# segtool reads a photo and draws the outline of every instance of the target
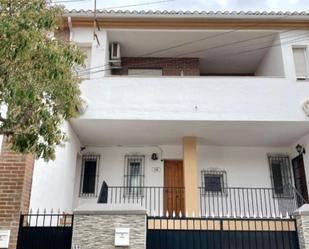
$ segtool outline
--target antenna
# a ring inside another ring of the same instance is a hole
[[[94,17],[93,22],[93,35],[94,35],[93,39],[96,40],[98,45],[100,46],[100,43],[98,37],[96,33],[96,27],[98,26],[98,30],[100,30],[99,26],[97,24],[98,24],[97,19],[97,14],[96,16],[97,12],[96,14],[97,11],[96,2],[97,4],[96,0],[92,0],[94,1],[94,6],[93,15],[94,15],[93,19]]]

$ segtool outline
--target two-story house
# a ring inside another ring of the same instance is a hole
[[[199,217],[200,220],[219,219],[287,219],[299,206],[308,201],[309,159],[305,149],[309,150],[309,63],[308,59],[309,33],[309,17],[307,13],[225,12],[173,12],[101,11],[96,14],[96,19],[91,11],[73,11],[68,11],[63,18],[66,26],[61,35],[82,48],[87,55],[86,66],[77,70],[82,78],[81,89],[84,105],[77,107],[81,115],[62,126],[70,138],[65,146],[57,149],[56,161],[47,163],[40,160],[35,162],[30,205],[33,211],[47,209],[59,210],[69,213],[84,214],[104,212],[128,214],[144,210],[148,217],[171,217],[178,219]],[[93,245],[88,247],[83,239],[74,239],[75,232],[73,227],[73,244],[81,248],[100,248]],[[153,245],[147,238],[147,248],[160,248]],[[103,234],[98,221],[92,221]],[[267,247],[256,246],[252,248],[283,248],[271,246]],[[105,221],[106,225],[114,226],[112,221]],[[88,232],[87,239],[96,232]]]

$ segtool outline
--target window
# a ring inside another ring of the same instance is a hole
[[[288,156],[287,155],[283,155],[269,154],[268,157],[271,175],[272,187],[274,192],[274,196],[283,198],[286,197],[291,197],[292,193],[292,189],[291,187],[292,181],[290,167],[290,160]]]
[[[145,156],[143,155],[126,155],[125,158],[125,175],[124,177],[126,193],[128,195],[141,195],[142,193],[142,188],[144,185],[144,166]]]
[[[162,69],[128,69],[128,75],[131,76],[162,76]]]
[[[202,171],[201,175],[202,177],[202,186],[204,190],[204,193],[215,193],[213,194],[224,193],[226,190],[226,171],[214,170],[204,170],[206,171]]]
[[[98,172],[98,168],[99,156],[93,155],[84,155],[82,161],[82,173],[81,178],[80,195],[86,197],[96,196],[97,192]]]
[[[294,47],[293,50],[294,62],[295,66],[296,76],[298,80],[304,80],[308,79],[308,71],[307,66],[308,68],[307,61],[307,49],[304,47]]]

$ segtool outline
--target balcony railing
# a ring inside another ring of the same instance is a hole
[[[225,188],[220,191],[214,192],[208,192],[203,188],[199,188],[200,200],[200,211],[202,217],[227,217],[268,218],[284,217],[289,216],[300,206],[306,202],[293,186],[288,185],[284,187],[275,189],[273,188],[247,188],[237,187]]]
[[[208,192],[203,188],[198,188],[199,196],[199,213],[194,215],[202,217],[212,217],[257,218],[274,218],[290,216],[298,207],[305,203],[301,195],[291,186],[286,186],[283,190],[270,188],[243,188],[237,187],[225,188],[218,192]],[[145,208],[150,216],[184,216],[189,215],[185,209],[185,189],[182,187],[137,187],[109,186],[104,182],[102,186],[98,201],[100,203],[116,205],[128,205],[139,206]]]

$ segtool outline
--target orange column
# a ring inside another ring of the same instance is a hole
[[[199,211],[198,206],[198,195],[197,172],[197,154],[196,141],[196,137],[183,137],[183,162],[184,174],[185,196],[185,206],[186,212],[188,216],[192,216],[193,214],[198,215]]]

